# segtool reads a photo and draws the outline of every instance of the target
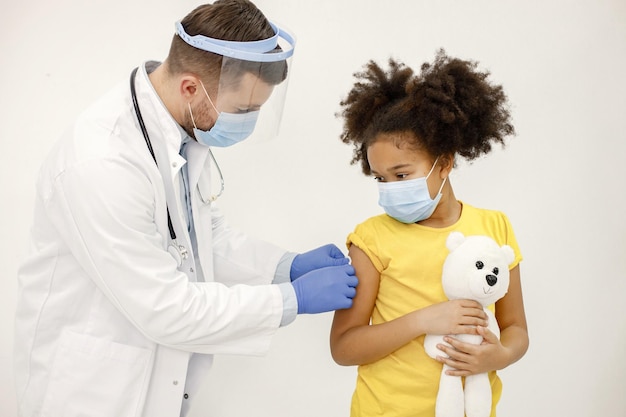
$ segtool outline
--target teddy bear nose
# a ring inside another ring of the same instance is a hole
[[[491,275],[491,274],[486,276],[486,280],[489,286],[494,286],[497,282],[497,278],[495,275]]]

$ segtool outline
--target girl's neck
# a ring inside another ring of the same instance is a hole
[[[462,204],[457,200],[451,187],[447,183],[444,188],[442,197],[436,209],[429,218],[418,223],[421,225],[436,228],[444,228],[452,225],[458,221],[461,215],[462,209]]]

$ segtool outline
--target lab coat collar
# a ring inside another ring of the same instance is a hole
[[[148,74],[148,68],[160,65],[160,63],[153,61],[144,62],[140,68],[137,79],[138,99],[141,103],[142,99],[148,100],[153,111],[145,118],[151,118],[150,122],[151,126],[156,126],[161,132],[156,134],[162,138],[165,142],[169,152],[179,154],[183,141],[189,141],[188,146],[190,150],[187,154],[187,158],[180,157],[178,168],[181,168],[184,163],[189,162],[188,170],[190,185],[194,188],[198,181],[203,165],[208,155],[208,148],[187,135],[183,128],[176,122],[167,109],[151,83]],[[176,157],[171,155],[170,159]],[[150,132],[151,137],[154,135]]]
[[[187,148],[186,156],[187,162],[188,176],[190,184],[195,187],[196,186],[208,155],[208,147],[199,143],[194,139],[192,138],[179,126],[183,138],[181,146],[186,144]]]
[[[201,144],[194,140],[193,140],[188,144],[189,150],[187,155],[188,165],[188,172],[190,184],[195,188],[197,186],[201,173],[205,166],[208,155],[208,147]]]
[[[182,129],[172,116],[152,85],[145,67],[160,64],[153,61],[142,63],[137,73],[136,80],[137,99],[141,104],[142,108],[147,106],[151,109],[141,112],[144,118],[149,131],[150,137],[154,137],[164,141],[169,151],[179,152],[183,138]]]

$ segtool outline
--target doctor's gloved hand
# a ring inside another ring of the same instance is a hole
[[[339,309],[346,309],[352,307],[352,300],[356,293],[355,287],[359,284],[353,266],[347,265],[333,266],[317,269],[305,274],[298,279],[292,282],[295,291],[298,304],[298,314],[313,314],[331,311]]]
[[[328,244],[312,250],[298,255],[294,258],[291,267],[290,274],[291,282],[297,279],[301,276],[313,270],[327,267],[345,265],[349,263],[349,259],[344,256],[340,249],[333,244]]]

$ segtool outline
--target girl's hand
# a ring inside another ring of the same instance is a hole
[[[476,326],[487,326],[487,316],[480,303],[472,300],[451,300],[432,305],[423,309],[417,311],[424,334],[444,335],[451,334],[478,334],[476,330]]]
[[[447,365],[453,369],[446,371],[446,375],[457,376],[467,376],[502,369],[507,365],[508,351],[501,343],[494,333],[485,327],[479,326],[477,329],[477,333],[483,336],[483,341],[480,345],[476,345],[462,342],[452,337],[448,336],[444,338],[445,342],[450,344],[452,347],[441,344],[436,347],[445,353],[450,357],[446,358],[440,356],[436,357],[438,361]]]

